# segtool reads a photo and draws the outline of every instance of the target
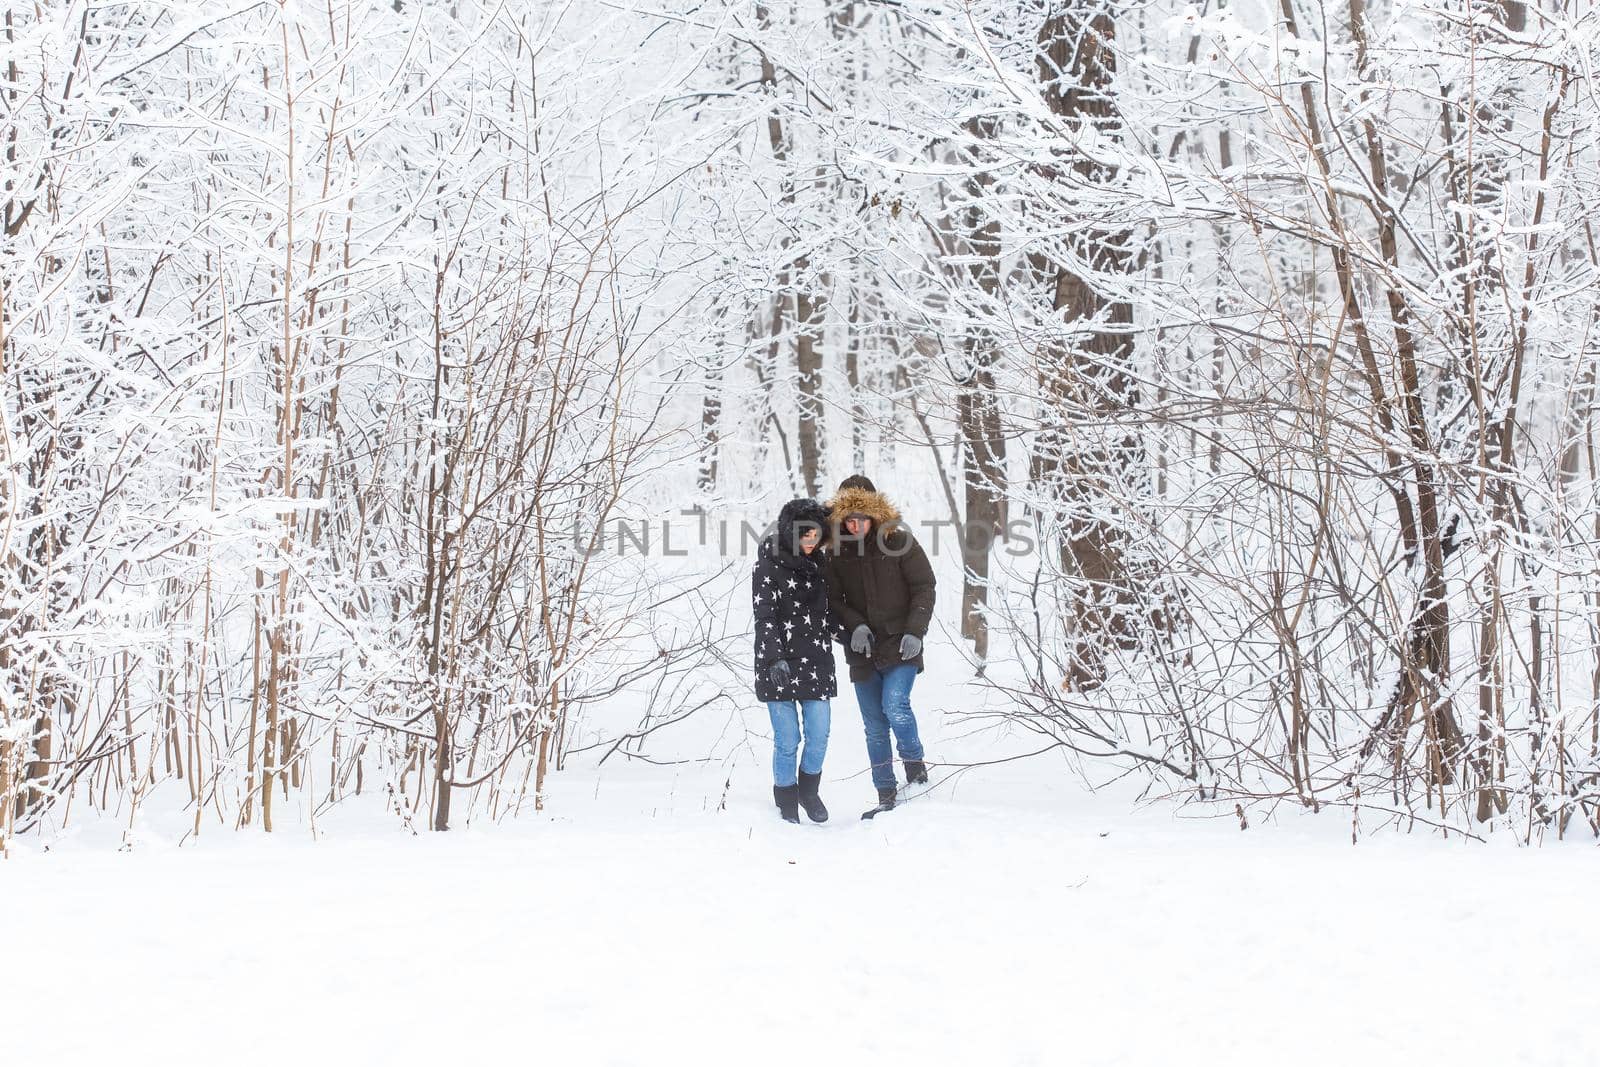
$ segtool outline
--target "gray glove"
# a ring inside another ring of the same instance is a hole
[[[902,660],[909,660],[919,655],[923,647],[923,643],[916,635],[907,634],[902,637],[900,645],[900,652]]]
[[[769,669],[769,679],[775,688],[782,689],[788,686],[791,676],[791,668],[787,660],[780,660],[773,663]]]
[[[866,624],[860,624],[853,629],[850,639],[850,650],[859,655],[868,655],[872,654],[873,638],[872,632]]]

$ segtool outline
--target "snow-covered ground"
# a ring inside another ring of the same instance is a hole
[[[1600,1051],[1592,972],[1600,947],[1594,913],[1600,849],[1580,840],[1532,849],[1381,832],[1352,847],[1347,816],[1334,813],[1238,828],[1236,820],[1198,820],[1168,806],[1136,807],[1125,794],[1088,795],[1046,759],[975,769],[901,810],[866,824],[856,817],[870,799],[850,696],[836,703],[835,745],[824,793],[836,816],[826,827],[781,825],[772,811],[759,759],[737,763],[725,810],[716,809],[728,772],[609,763],[558,775],[547,813],[484,829],[411,837],[375,811],[343,806],[310,834],[213,833],[187,845],[150,830],[126,853],[108,849],[105,826],[66,833],[45,853],[25,845],[0,870],[7,970],[3,1064],[797,1063],[1132,1064],[1591,1064]],[[945,751],[984,744],[930,715],[929,731]],[[750,711],[753,756],[762,722]]]

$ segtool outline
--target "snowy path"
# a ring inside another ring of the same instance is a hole
[[[207,1063],[595,1063],[1370,1064],[1584,1064],[1600,1053],[1593,972],[1600,936],[1594,917],[1600,849],[1580,843],[1529,850],[1381,836],[1352,849],[1329,820],[1286,830],[1178,822],[1160,812],[1106,817],[1107,801],[1062,796],[1050,809],[1011,806],[1003,792],[951,802],[936,796],[868,825],[855,820],[854,788],[836,783],[829,827],[782,827],[754,797],[721,814],[664,815],[569,797],[555,820],[417,839],[366,829],[309,840],[218,834],[199,848],[148,848],[127,855],[73,846],[0,864],[9,981],[4,1063]]]

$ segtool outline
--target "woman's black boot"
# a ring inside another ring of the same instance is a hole
[[[819,795],[821,775],[801,772],[798,777],[799,800],[809,818],[816,823],[822,823],[828,820],[829,814]]]
[[[897,788],[892,786],[890,787],[881,787],[877,790],[879,802],[879,807],[886,810],[891,809],[895,806],[897,795]]]
[[[773,790],[774,800],[785,822],[800,823],[798,811],[799,795],[799,785],[783,786],[774,785]]]
[[[928,783],[928,776],[925,762],[921,760],[905,760],[904,764],[907,778],[907,785]]]

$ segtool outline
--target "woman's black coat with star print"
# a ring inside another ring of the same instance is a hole
[[[797,551],[798,536],[808,527],[827,531],[827,511],[814,500],[799,498],[783,506],[775,532],[761,544],[751,581],[755,630],[754,646],[755,692],[760,701],[829,699],[837,694],[834,660],[830,640],[841,637],[842,629],[829,621],[825,550],[820,546],[808,555]],[[789,662],[790,671],[787,684],[778,686],[771,677],[771,667],[780,660]]]

